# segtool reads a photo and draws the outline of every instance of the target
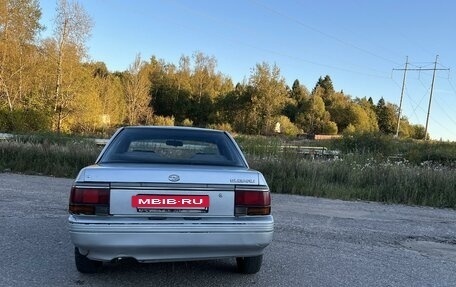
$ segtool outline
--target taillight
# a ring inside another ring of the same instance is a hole
[[[235,215],[269,215],[271,212],[271,200],[269,188],[265,187],[238,186],[235,190]]]
[[[72,187],[70,196],[69,205],[69,212],[72,214],[97,215],[108,215],[109,213],[110,190],[108,187],[82,186],[76,186],[78,185]]]

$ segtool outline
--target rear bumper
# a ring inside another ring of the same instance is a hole
[[[69,227],[71,240],[81,253],[95,260],[108,261],[118,258],[134,258],[141,262],[172,261],[208,259],[227,257],[240,257],[261,255],[266,247],[271,243],[273,235],[273,216],[267,216],[256,219],[250,218],[245,220],[209,221],[184,221],[132,222],[98,222],[82,221],[70,216]]]

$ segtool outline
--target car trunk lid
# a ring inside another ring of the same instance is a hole
[[[263,184],[264,180],[257,171],[242,168],[202,166],[189,167],[177,166],[165,166],[155,167],[138,165],[125,167],[109,165],[105,166],[96,165],[83,169],[78,177],[77,181],[87,183],[91,182],[102,183],[110,183],[110,215],[117,216],[161,217],[184,217],[188,218],[203,217],[221,217],[234,216],[235,192],[236,185],[258,186],[259,182]]]

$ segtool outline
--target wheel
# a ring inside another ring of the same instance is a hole
[[[77,270],[82,273],[95,273],[99,270],[102,265],[101,261],[92,260],[88,258],[80,253],[78,248],[76,246],[74,250],[75,257],[75,261]]]
[[[237,257],[236,259],[238,270],[240,273],[247,274],[253,274],[257,273],[260,269],[261,268],[263,255],[258,255],[260,256],[246,257]]]

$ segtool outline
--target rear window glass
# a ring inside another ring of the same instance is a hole
[[[107,148],[99,163],[151,163],[174,164],[205,165],[232,166],[245,166],[241,156],[235,145],[227,135],[221,132],[206,130],[202,130],[154,128],[126,128],[120,132]]]

